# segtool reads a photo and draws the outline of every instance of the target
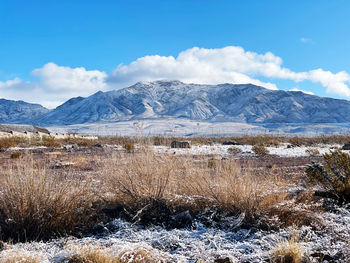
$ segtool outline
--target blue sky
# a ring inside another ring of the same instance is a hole
[[[80,95],[86,96],[100,89],[105,90],[122,87],[140,80],[150,80],[166,78],[178,78],[183,81],[205,83],[254,81],[268,87],[288,90],[297,88],[322,96],[350,99],[350,51],[350,2],[345,0],[272,1],[250,0],[225,1],[173,0],[144,1],[136,0],[115,1],[67,0],[47,1],[1,0],[0,8],[0,97],[24,100],[41,103],[52,108],[70,97]],[[194,60],[201,60],[189,66],[195,72],[184,72],[180,70]],[[280,69],[266,70],[271,63]],[[180,62],[176,59],[181,52],[185,58]],[[207,76],[214,72],[212,80]],[[243,58],[242,68],[238,67]],[[255,53],[252,59],[249,52]],[[192,50],[195,46],[201,50]],[[199,72],[204,68],[205,72]],[[173,57],[175,61],[168,58]]]

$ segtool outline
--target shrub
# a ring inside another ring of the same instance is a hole
[[[37,263],[44,262],[44,257],[38,253],[29,252],[27,251],[9,250],[2,253],[2,255],[0,257],[0,262],[5,263]]]
[[[210,160],[208,160],[208,168],[213,169],[215,169],[217,165],[216,160],[212,159]]]
[[[131,142],[126,142],[124,145],[124,149],[129,153],[133,153],[135,150],[135,145]]]
[[[252,151],[257,155],[263,156],[268,154],[270,152],[263,146],[255,145],[252,147]]]
[[[20,158],[21,154],[21,152],[15,151],[16,152],[12,152],[10,157],[13,159],[17,159]]]
[[[72,255],[61,259],[61,263],[119,263],[119,261],[114,257],[112,255],[111,251],[110,251],[106,248],[98,246],[86,245],[85,246],[77,245],[69,250],[73,250]]]
[[[293,239],[286,241],[276,245],[272,252],[271,258],[271,262],[274,263],[301,263],[304,257],[304,253],[302,249],[301,248],[300,244]]]
[[[163,211],[167,211],[165,217],[169,217],[177,209],[188,210],[192,215],[214,206],[221,211],[237,213],[243,213],[245,220],[254,220],[270,213],[273,206],[285,200],[287,193],[278,191],[286,182],[277,176],[259,176],[246,170],[241,169],[240,163],[234,160],[224,162],[202,159],[200,163],[180,156],[166,155],[158,155],[154,153],[141,151],[139,155],[122,157],[120,155],[112,156],[106,160],[104,171],[105,180],[111,192],[111,202],[126,208],[130,214],[137,214],[133,218],[142,223],[159,223],[158,217],[162,216]],[[214,166],[210,163],[215,163],[215,169],[207,166]]]
[[[320,153],[318,149],[316,148],[307,148],[305,152],[310,156],[316,156],[320,155]]]
[[[330,192],[336,196],[341,202],[350,202],[350,156],[347,154],[339,150],[337,150],[327,154],[323,154],[325,165],[318,163],[313,163],[306,168],[306,173],[308,177],[312,183],[316,183],[323,186],[325,190]]]
[[[67,172],[67,174],[57,174],[51,171],[44,166],[34,162],[30,159],[22,158],[14,168],[3,169],[0,179],[0,237],[5,240],[24,241],[38,239],[47,239],[58,235],[62,235],[72,233],[77,230],[90,226],[95,222],[95,211],[91,206],[92,201],[96,198],[94,193],[91,189],[87,180],[77,180]]]
[[[167,261],[162,259],[151,250],[151,248],[141,246],[139,247],[134,247],[131,249],[126,249],[120,252],[118,256],[117,255],[118,261],[117,263],[154,263],[152,262],[162,263],[169,262]]]
[[[1,138],[0,141],[0,150],[3,151],[7,150],[9,148],[17,146],[19,144],[24,142],[26,140],[23,138],[18,137],[12,136],[14,137]]]
[[[240,148],[236,147],[231,147],[227,149],[228,153],[233,154],[237,154],[242,152],[242,150]]]
[[[60,147],[60,145],[53,136],[43,136],[42,139],[42,146],[51,147]]]

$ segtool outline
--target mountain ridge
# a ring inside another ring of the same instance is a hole
[[[53,110],[48,110],[40,105],[21,102],[3,103],[0,99],[0,122],[14,123],[33,124],[43,126],[55,126],[76,124],[112,122],[149,119],[180,118],[192,120],[218,122],[223,121],[249,123],[350,123],[350,101],[316,96],[297,91],[271,90],[251,84],[231,84],[227,83],[215,85],[191,84],[186,84],[179,81],[164,81],[140,82],[126,88],[104,92],[99,91],[87,97],[75,97],[68,100]],[[12,108],[12,113],[8,110]]]
[[[214,85],[186,84],[179,81],[156,81],[152,82],[139,82],[129,87],[123,89],[104,92],[100,91],[86,98],[73,98],[37,120],[38,125],[61,125],[102,122],[166,118],[170,117],[204,121],[227,121],[251,123],[329,123],[350,122],[350,101],[320,97],[297,91],[269,90],[252,84],[224,84]]]
[[[0,123],[9,124],[30,124],[36,121],[36,119],[44,115],[50,111],[50,110],[46,108],[39,104],[28,103],[20,100],[17,101],[13,100],[9,100],[1,98],[0,101]]]

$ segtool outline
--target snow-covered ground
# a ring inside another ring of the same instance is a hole
[[[253,124],[233,122],[211,122],[174,118],[168,118],[166,119],[156,119],[99,123],[69,125],[63,126],[51,126],[46,128],[52,132],[64,133],[73,132],[85,135],[112,136],[164,136],[187,137],[201,137],[224,136],[283,135],[313,136],[323,134],[350,134],[349,124],[260,124]]]
[[[235,146],[227,145],[222,145],[218,144],[216,145],[195,145],[188,149],[176,149],[165,146],[154,146],[154,150],[159,153],[169,153],[195,155],[208,155],[212,154],[217,155],[232,155],[228,149],[233,147],[242,150],[241,154],[247,155],[253,155],[252,146],[250,145],[233,145]],[[320,156],[321,154],[328,153],[337,147],[341,147],[343,145],[336,145],[338,144],[330,145],[321,145],[310,147],[303,146],[299,147],[294,147],[288,148],[287,145],[289,144],[282,144],[281,146],[275,147],[266,147],[270,154],[279,156],[284,157],[291,157],[310,156],[310,151],[318,151]]]
[[[110,223],[104,235],[79,239],[72,238],[55,240],[46,243],[40,242],[23,243],[12,245],[7,245],[7,249],[0,253],[0,256],[13,252],[43,256],[41,262],[59,262],[71,253],[69,247],[74,244],[100,245],[109,247],[112,253],[118,254],[122,251],[130,251],[141,248],[148,250],[156,256],[165,259],[169,262],[195,262],[199,257],[210,262],[219,257],[228,257],[237,262],[262,262],[268,259],[272,249],[275,245],[294,237],[298,237],[302,249],[307,256],[316,253],[320,253],[336,259],[337,255],[343,255],[343,260],[330,262],[349,262],[350,258],[350,213],[348,209],[339,208],[333,213],[329,212],[317,215],[325,227],[319,226],[305,226],[297,229],[293,227],[285,228],[275,231],[264,231],[252,228],[235,230],[229,229],[207,228],[198,222],[194,222],[192,229],[177,229],[167,230],[159,226],[145,227],[136,225],[117,219]],[[310,262],[320,262],[315,259]]]

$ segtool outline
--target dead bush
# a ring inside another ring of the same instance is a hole
[[[242,150],[240,148],[232,146],[233,147],[231,147],[227,149],[228,153],[233,154],[238,154],[242,152]]]
[[[304,257],[304,253],[299,243],[293,239],[288,240],[290,241],[285,241],[278,244],[273,249],[270,261],[273,263],[301,263]]]
[[[263,146],[255,145],[252,147],[252,151],[257,155],[264,156],[270,153],[269,152],[264,146]]]
[[[17,159],[21,157],[21,152],[15,151],[16,152],[12,152],[10,157],[13,159]]]
[[[38,263],[43,262],[43,256],[38,253],[28,252],[29,251],[7,250],[9,251],[4,251],[0,257],[0,262],[5,263]]]
[[[56,137],[50,136],[45,135],[45,136],[42,137],[42,140],[41,145],[47,147],[59,147],[61,146],[55,138]]]
[[[241,169],[240,164],[233,160],[225,162],[215,162],[215,169],[211,168],[205,160],[195,163],[182,157],[163,155],[159,156],[151,152],[144,152],[124,159],[120,156],[113,156],[107,160],[104,170],[110,190],[114,197],[114,201],[125,206],[134,208],[141,213],[152,214],[149,209],[154,208],[161,208],[170,213],[177,207],[185,207],[194,214],[205,208],[216,207],[224,211],[235,213],[239,212],[244,213],[247,220],[254,220],[263,215],[268,215],[272,208],[287,198],[287,194],[281,191],[289,182],[276,176],[258,176]],[[193,199],[193,202],[188,202],[187,199]]]
[[[72,255],[66,257],[61,260],[61,263],[120,263],[120,262],[116,257],[112,255],[112,253],[109,249],[96,245],[95,246],[91,245],[76,245],[67,249],[71,251]]]
[[[135,150],[135,146],[132,142],[128,142],[124,144],[124,149],[129,153],[133,153]]]
[[[95,198],[95,194],[89,186],[89,182],[81,180],[75,178],[67,172],[66,174],[50,172],[45,166],[33,162],[33,160],[28,158],[22,158],[17,162],[15,167],[3,169],[0,178],[0,238],[6,240],[11,239],[15,241],[24,241],[38,239],[45,239],[60,235],[72,233],[77,230],[90,226],[94,223],[96,211],[91,208],[91,203]]]
[[[212,159],[211,159],[209,160],[208,161],[208,168],[213,169],[215,169],[217,165],[217,164],[216,160]]]
[[[4,151],[8,149],[9,148],[19,146],[21,144],[22,144],[26,143],[26,139],[24,138],[13,136],[12,137],[2,138],[0,140],[0,151]]]

